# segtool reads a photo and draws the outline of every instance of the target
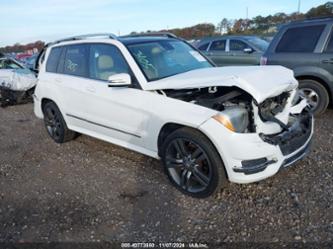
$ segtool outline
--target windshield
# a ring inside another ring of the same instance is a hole
[[[164,78],[196,69],[211,67],[213,66],[198,52],[184,42],[176,40],[161,40],[127,45],[129,50],[145,75],[148,81],[152,81]]]
[[[264,52],[268,48],[269,44],[268,42],[264,40],[257,37],[253,37],[246,39],[257,48],[260,50]]]

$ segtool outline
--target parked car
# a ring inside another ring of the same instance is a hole
[[[2,107],[15,104],[24,103],[32,100],[32,94],[37,81],[37,79],[34,73],[15,60],[7,57],[2,57],[0,60],[0,104]]]
[[[300,93],[307,98],[310,105],[315,114],[320,114],[324,112],[329,104],[332,100],[333,92],[333,37],[332,33],[333,23],[333,18],[325,18],[323,19],[316,19],[294,22],[282,26],[280,30],[265,53],[261,61],[261,65],[281,65],[293,70],[296,78],[299,82]]]
[[[269,44],[268,42],[256,36],[223,36],[219,37],[215,37],[207,38],[203,39],[195,44],[196,47],[213,61],[216,65],[220,66],[237,65],[259,65],[261,57],[267,48]]]
[[[216,67],[189,44],[174,36],[167,34],[131,37],[119,37],[99,34],[69,38],[48,44],[40,58],[38,81],[34,97],[34,109],[36,116],[44,120],[47,132],[55,142],[62,143],[72,140],[77,132],[116,144],[163,161],[166,173],[173,184],[184,193],[196,197],[208,197],[228,181],[239,183],[248,183],[258,181],[271,176],[305,156],[308,151],[313,132],[313,120],[305,99],[298,98],[296,91],[298,84],[290,70],[280,66],[260,67]]]

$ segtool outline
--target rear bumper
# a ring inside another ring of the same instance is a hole
[[[43,119],[44,114],[43,116],[43,114],[42,107],[40,99],[35,95],[37,94],[33,94],[34,108],[34,112],[37,117],[41,119]]]
[[[229,180],[236,183],[249,183],[259,181],[274,175],[281,169],[292,164],[306,156],[310,149],[313,132],[313,119],[311,113],[303,113],[298,116],[299,123],[289,130],[279,134],[270,135],[270,138],[274,140],[274,144],[272,141],[268,142],[264,140],[262,135],[256,134],[240,134],[234,133],[228,130],[223,126],[214,120],[209,120],[200,127],[203,132],[209,137],[214,144],[220,154],[227,172]]]

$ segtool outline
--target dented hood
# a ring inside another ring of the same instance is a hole
[[[157,81],[149,82],[145,88],[145,90],[179,89],[200,88],[216,86],[237,87],[247,92],[259,103],[263,102],[265,99],[276,96],[286,91],[289,91],[296,88],[298,84],[291,70],[281,66],[240,66],[238,67],[219,67],[198,69],[168,77]]]

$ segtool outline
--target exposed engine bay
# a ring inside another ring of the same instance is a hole
[[[268,124],[273,124],[275,127],[274,131],[269,133],[279,132],[288,129],[288,120],[282,121],[276,116],[282,115],[284,111],[288,118],[290,113],[286,113],[286,107],[291,105],[291,97],[296,98],[294,91],[289,92],[285,92],[275,97],[270,98],[259,104],[255,101],[251,95],[244,91],[236,87],[209,87],[207,88],[170,90],[158,90],[157,92],[166,96],[206,107],[218,111],[223,115],[227,116],[230,122],[233,126],[233,131],[240,133],[250,133],[257,132],[257,129]],[[300,101],[297,102],[293,100],[293,104],[296,104]],[[259,130],[258,132],[263,132]]]

